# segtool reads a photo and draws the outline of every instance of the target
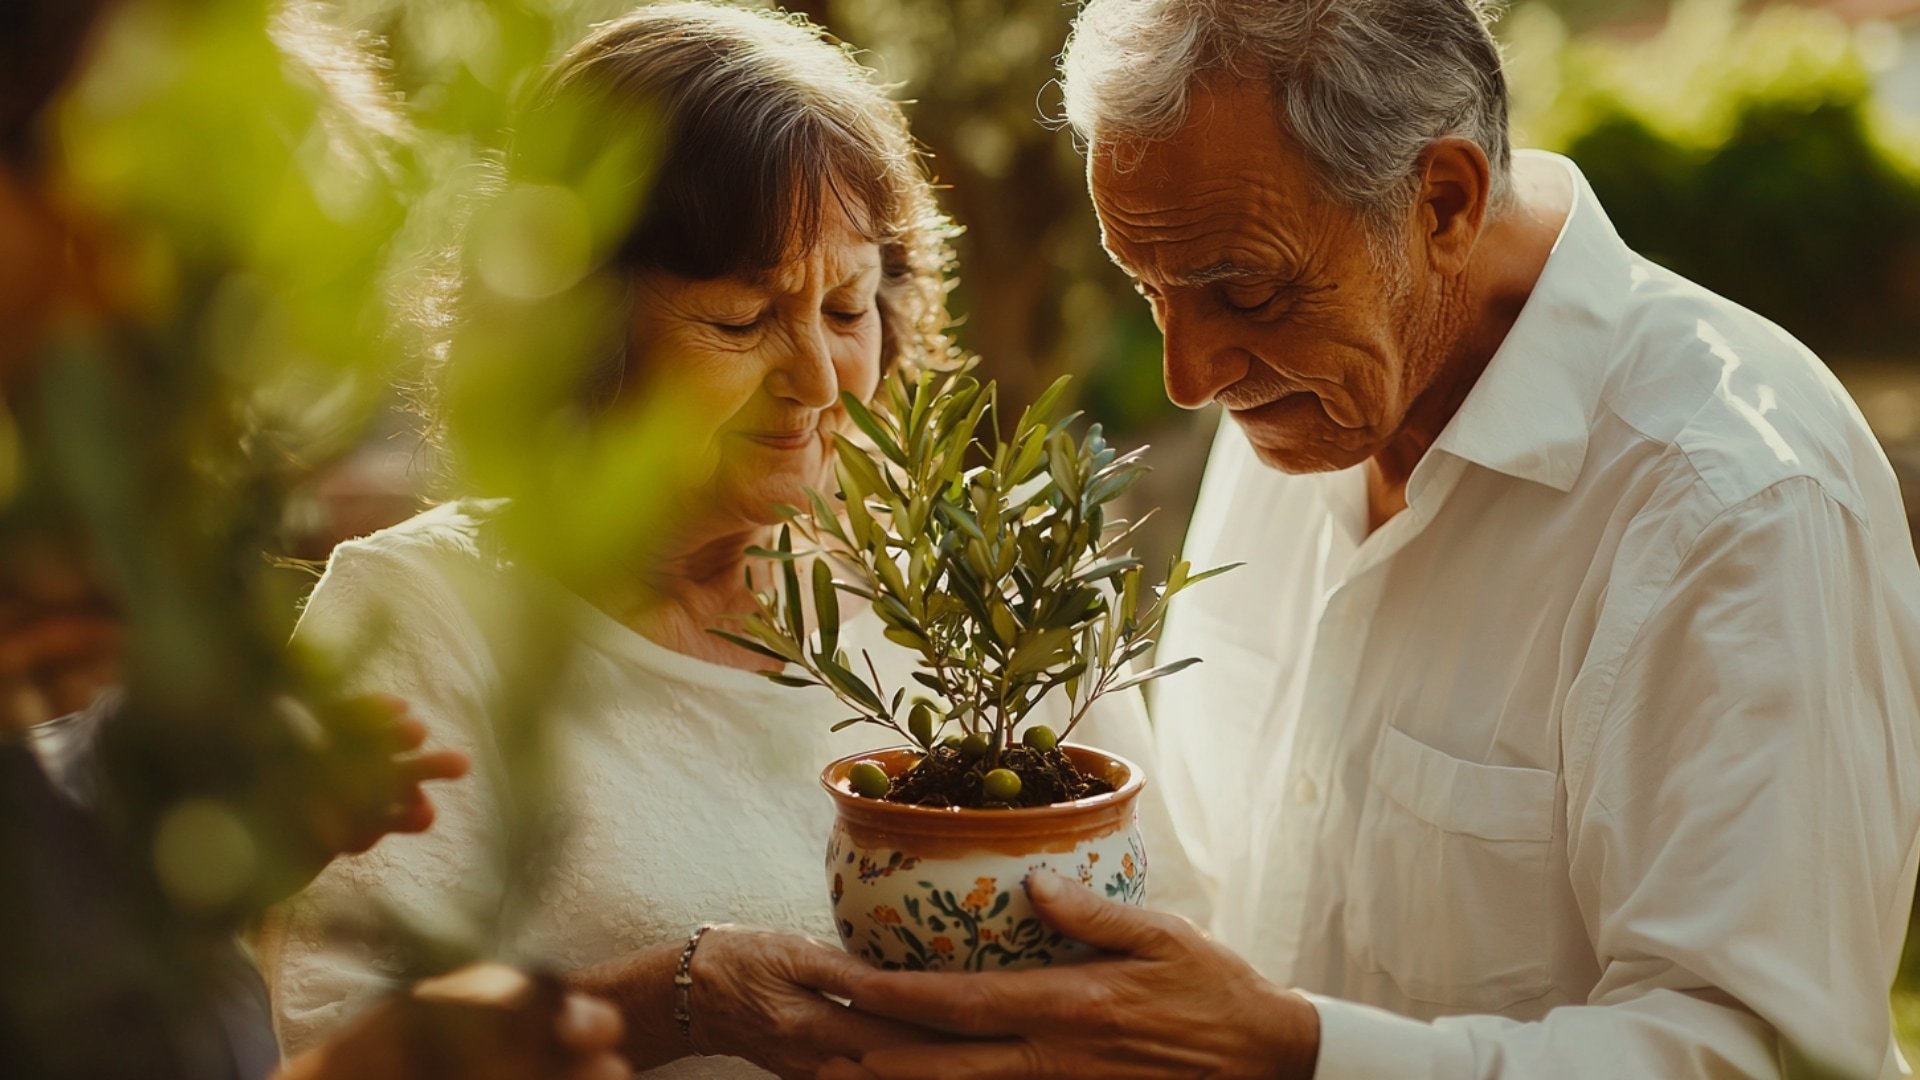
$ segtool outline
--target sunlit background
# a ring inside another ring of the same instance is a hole
[[[659,414],[634,416],[626,433],[574,446],[553,417],[563,391],[528,374],[595,348],[569,331],[606,300],[590,271],[623,212],[593,179],[648,151],[610,138],[602,159],[553,184],[514,178],[478,221],[462,223],[474,192],[499,181],[490,166],[527,79],[593,22],[632,6],[621,0],[339,0],[335,3],[131,0],[116,14],[59,114],[67,200],[123,237],[108,275],[152,355],[131,390],[83,362],[49,389],[66,423],[64,481],[95,529],[118,539],[106,556],[125,587],[154,593],[133,619],[176,645],[132,660],[156,684],[196,671],[229,671],[244,643],[183,657],[179,627],[210,626],[240,610],[262,640],[278,640],[311,576],[297,560],[323,560],[336,542],[405,519],[445,485],[445,446],[461,452],[464,484],[532,504],[527,535],[552,561],[588,574],[649,520],[647,469],[673,456]],[[1819,352],[1850,387],[1898,469],[1911,506],[1920,495],[1920,0],[1821,0],[1744,6],[1725,0],[1519,0],[1504,18],[1518,144],[1563,151],[1580,163],[1627,241],[1646,254],[1776,320]],[[1060,0],[810,0],[789,3],[855,46],[904,99],[961,236],[955,334],[1016,407],[1063,373],[1075,373],[1079,403],[1122,445],[1152,443],[1154,472],[1134,501],[1163,508],[1143,549],[1160,560],[1177,550],[1216,416],[1176,411],[1161,393],[1158,338],[1144,306],[1100,253],[1074,143],[1058,125],[1053,66],[1074,8]],[[446,343],[447,237],[468,225],[483,303],[465,346],[447,425],[423,441],[408,405]],[[196,559],[219,561],[222,572],[164,591],[151,582]],[[1920,995],[1904,980],[1894,1006],[1912,1045],[1920,1045]],[[139,462],[137,431],[174,457]],[[211,493],[178,505],[158,498],[197,483]],[[83,357],[101,344],[83,336],[57,345]]]
[[[1848,382],[1897,461],[1919,460],[1920,404],[1913,377],[1920,344],[1920,1],[1846,0],[1744,6],[1727,0],[1520,0],[1502,21],[1515,103],[1515,143],[1566,152],[1580,163],[1630,245],[1781,323],[1830,361]],[[1161,394],[1157,337],[1144,306],[1103,258],[1084,194],[1081,157],[1053,119],[1059,112],[1053,69],[1073,8],[1053,0],[804,0],[789,4],[868,52],[865,59],[909,101],[914,130],[930,151],[947,210],[965,227],[954,304],[960,340],[1018,401],[1067,371],[1081,376],[1082,404],[1123,439],[1154,443],[1157,475],[1140,500],[1165,507],[1148,549],[1169,553],[1178,542],[1213,415],[1183,416]],[[434,127],[460,123],[459,112],[479,87],[505,93],[530,57],[629,4],[619,0],[486,3],[479,0],[341,0],[337,18],[380,39],[412,121]],[[404,440],[380,442],[314,488],[312,549],[406,513],[419,482],[418,459]]]

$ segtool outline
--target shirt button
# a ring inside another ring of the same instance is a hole
[[[1296,782],[1293,793],[1294,801],[1298,804],[1305,805],[1313,803],[1318,800],[1318,791],[1317,786],[1310,778],[1302,777]]]

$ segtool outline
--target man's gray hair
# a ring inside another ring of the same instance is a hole
[[[1197,76],[1216,70],[1267,81],[1275,98],[1276,117],[1312,159],[1326,194],[1382,225],[1405,210],[1417,189],[1419,157],[1437,138],[1462,135],[1480,146],[1490,162],[1493,204],[1504,205],[1509,187],[1508,101],[1499,48],[1490,31],[1497,0],[1088,0],[1078,15],[1061,62],[1067,120],[1087,144],[1150,143],[1171,136],[1186,119],[1189,89]]]

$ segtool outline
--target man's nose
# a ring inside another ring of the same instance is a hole
[[[1170,307],[1162,316],[1164,380],[1168,399],[1183,409],[1199,409],[1211,404],[1219,392],[1238,381],[1247,373],[1246,353],[1225,343]]]

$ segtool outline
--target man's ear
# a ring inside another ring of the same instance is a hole
[[[1414,210],[1419,242],[1425,244],[1429,263],[1437,272],[1451,276],[1465,271],[1482,228],[1491,196],[1490,166],[1484,151],[1473,141],[1456,135],[1440,138],[1423,153],[1420,166],[1420,187]]]

